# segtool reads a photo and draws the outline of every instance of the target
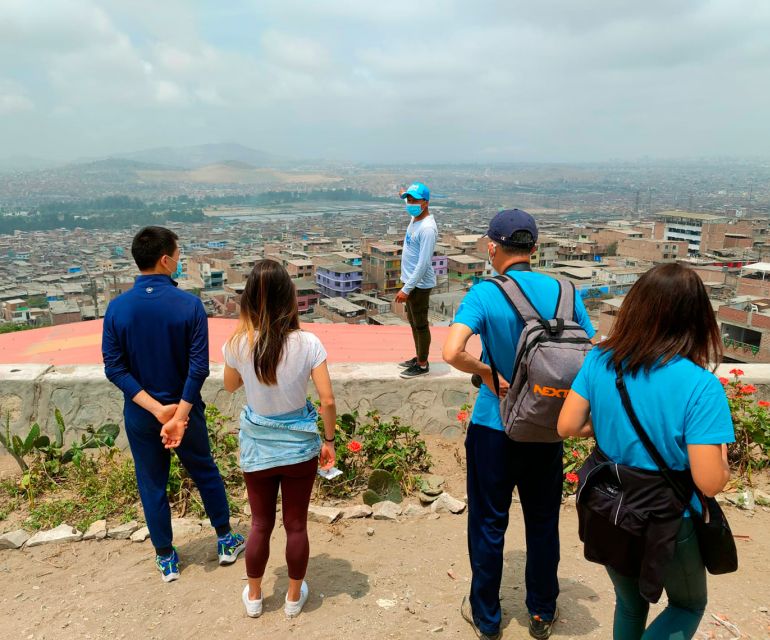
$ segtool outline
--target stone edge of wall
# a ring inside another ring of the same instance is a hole
[[[12,433],[25,434],[32,423],[39,423],[44,433],[52,434],[55,426],[54,411],[58,408],[64,417],[68,439],[76,438],[87,427],[114,422],[122,425],[123,395],[105,379],[101,365],[53,366],[38,364],[0,364],[0,427],[4,430],[8,415]],[[357,411],[361,417],[374,408],[385,418],[397,417],[426,434],[442,434],[449,438],[461,436],[461,427],[456,417],[461,405],[474,402],[476,391],[470,384],[470,376],[454,370],[441,363],[434,365],[430,375],[413,380],[404,380],[399,377],[399,370],[394,364],[334,364],[330,367],[339,413]],[[223,365],[212,364],[210,376],[203,387],[203,397],[207,404],[213,404],[225,415],[236,419],[244,402],[243,390],[230,394],[222,387]],[[737,367],[744,371],[743,381],[758,386],[758,398],[770,399],[770,364],[725,364],[717,368],[717,375],[730,378],[729,371]],[[125,436],[121,433],[119,446],[126,446]]]
[[[67,440],[74,439],[87,427],[113,422],[122,425],[123,395],[105,379],[101,365],[54,366],[34,364],[0,364],[0,414],[3,431],[9,415],[12,433],[25,434],[31,424],[37,422],[44,433],[53,434],[55,427],[55,409],[60,409],[67,427]],[[357,411],[362,417],[375,408],[385,418],[397,417],[427,434],[442,434],[449,438],[461,436],[461,429],[456,417],[461,405],[474,402],[476,391],[470,384],[470,376],[453,370],[441,362],[432,367],[431,375],[411,380],[400,379],[398,367],[388,364],[331,364],[330,369],[339,413]],[[243,390],[230,394],[223,389],[223,365],[212,363],[210,376],[203,387],[203,398],[207,404],[216,406],[226,416],[237,418],[244,403]],[[126,447],[125,436],[122,432],[117,445]],[[313,396],[313,387],[309,385],[309,394]]]

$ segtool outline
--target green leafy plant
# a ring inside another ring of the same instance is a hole
[[[5,429],[5,433],[0,433],[0,442],[14,459],[24,474],[28,469],[28,464],[24,458],[29,455],[36,449],[50,444],[47,436],[41,436],[40,426],[37,423],[33,424],[27,436],[23,439],[21,437],[10,432],[10,413],[6,413]]]
[[[593,449],[595,444],[593,439],[568,438],[564,442],[563,465],[563,495],[566,496],[575,493],[578,481],[577,472]]]
[[[752,471],[770,466],[770,402],[756,399],[757,387],[742,382],[743,371],[735,367],[730,372],[732,379],[720,378],[726,392],[735,430],[735,442],[728,446],[728,458],[732,468],[741,476],[745,476],[750,484],[752,480]]]
[[[363,502],[370,506],[383,501],[390,501],[396,503],[402,503],[403,497],[400,484],[393,474],[383,469],[376,469],[372,471],[368,481],[368,487],[363,496]]]
[[[119,425],[113,424],[106,424],[96,429],[88,427],[79,440],[74,441],[66,450],[64,444],[64,435],[66,428],[61,412],[56,408],[55,413],[56,428],[53,442],[47,435],[41,435],[40,427],[37,423],[33,424],[25,438],[10,433],[10,416],[6,415],[5,435],[0,436],[0,442],[9,452],[20,467],[21,476],[18,482],[18,489],[27,496],[32,507],[38,494],[46,490],[47,486],[57,481],[63,473],[64,466],[70,463],[80,464],[84,458],[84,452],[89,449],[112,448],[120,431]]]
[[[381,469],[391,474],[405,494],[412,493],[419,479],[419,474],[430,470],[431,460],[425,443],[416,429],[402,423],[396,417],[384,422],[377,411],[370,411],[362,425],[356,412],[338,415],[335,433],[336,467],[342,471],[342,475],[332,480],[320,482],[319,488],[322,493],[332,496],[343,497],[352,495],[365,487],[373,470]]]
[[[242,495],[244,483],[239,461],[239,442],[237,433],[228,426],[230,419],[223,415],[215,406],[208,406],[205,413],[210,447],[226,488],[232,511],[242,512],[242,501],[234,497]],[[205,510],[198,493],[194,490],[195,486],[192,479],[184,468],[176,455],[172,454],[171,465],[167,490],[171,503],[181,518],[189,512],[201,517],[205,516]]]

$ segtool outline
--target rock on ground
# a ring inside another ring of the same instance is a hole
[[[745,490],[734,493],[725,494],[725,499],[731,504],[745,510],[752,511],[755,507],[754,495],[750,490]]]
[[[99,540],[107,538],[107,529],[106,520],[102,519],[96,521],[91,524],[84,534],[82,539],[84,540],[97,539]]]
[[[440,494],[434,495],[429,495],[421,491],[418,493],[418,497],[421,503],[425,505],[428,505],[432,503],[437,500]]]
[[[426,475],[421,478],[420,486],[421,492],[427,496],[439,496],[443,491],[442,486],[444,485],[445,481],[444,477],[432,474],[430,475]]]
[[[376,520],[396,520],[401,513],[401,507],[396,503],[389,501],[384,501],[375,504],[373,507],[373,518]]]
[[[410,503],[403,509],[402,514],[405,517],[411,518],[420,517],[427,515],[428,511],[427,509],[415,504]]]
[[[342,514],[342,510],[335,507],[326,507],[314,505],[310,505],[308,512],[308,520],[312,522],[317,522],[325,524],[331,524],[340,518]]]
[[[198,520],[195,520],[183,518],[172,518],[172,532],[175,537],[181,537],[198,534],[201,530],[201,526]]]
[[[149,530],[146,526],[139,529],[130,535],[130,540],[133,542],[138,542],[136,543],[144,542],[149,536]]]
[[[365,505],[356,505],[347,507],[342,510],[342,519],[347,519],[366,518],[371,516],[373,512],[372,507]]]
[[[17,549],[30,539],[30,534],[22,529],[13,531],[0,535],[0,549]]]
[[[81,540],[83,534],[75,528],[67,524],[62,524],[51,530],[38,532],[27,541],[26,546],[31,547],[47,544],[78,541]]]
[[[755,489],[753,493],[755,503],[760,506],[770,506],[770,494],[764,491],[759,489]]]
[[[431,505],[431,513],[444,513],[448,512],[456,514],[462,513],[466,508],[466,503],[453,497],[446,493],[442,493]]]
[[[136,519],[131,521],[108,529],[106,534],[108,538],[122,540],[129,539],[130,537],[140,526]]]

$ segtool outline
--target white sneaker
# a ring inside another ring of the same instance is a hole
[[[300,591],[300,597],[298,601],[289,601],[287,596],[284,609],[286,616],[290,618],[293,618],[299,615],[308,598],[309,592],[307,583],[303,580]]]
[[[262,597],[256,600],[249,599],[249,587],[247,584],[244,588],[242,595],[242,600],[245,607],[247,616],[254,618],[259,617],[262,613],[263,605],[263,601]]]

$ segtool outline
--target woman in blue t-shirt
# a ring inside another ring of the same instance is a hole
[[[729,478],[726,443],[734,442],[733,425],[724,389],[716,376],[706,368],[721,360],[721,338],[716,319],[703,283],[694,271],[677,263],[656,266],[641,277],[628,293],[608,338],[588,355],[566,400],[557,426],[561,437],[595,437],[598,447],[615,463],[648,470],[658,469],[636,434],[625,411],[615,384],[615,364],[622,364],[626,385],[638,418],[671,470],[690,469],[696,486],[707,496],[713,496],[723,489]],[[616,591],[614,638],[620,640],[647,638],[693,638],[703,614],[707,601],[706,574],[691,518],[684,517],[677,538],[675,554],[663,581],[669,604],[645,631],[650,604],[640,595],[638,580],[607,569]]]

